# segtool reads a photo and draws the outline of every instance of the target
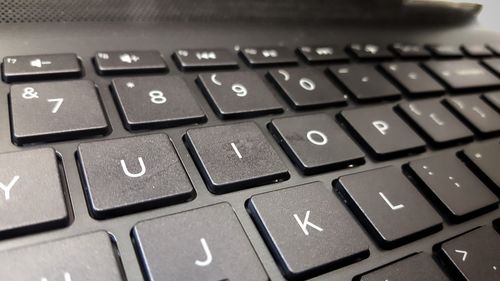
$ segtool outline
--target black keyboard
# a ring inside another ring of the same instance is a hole
[[[500,52],[499,43],[447,44],[364,43],[279,45],[239,45],[235,42],[211,48],[188,46],[168,50],[142,49],[95,49],[92,56],[75,53],[28,54],[3,54],[2,78],[9,95],[3,118],[7,118],[10,130],[2,129],[2,138],[8,145],[0,157],[0,280],[72,281],[89,280],[318,280],[461,280],[500,281],[500,245],[498,204],[500,192]]]

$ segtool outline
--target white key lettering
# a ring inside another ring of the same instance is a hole
[[[5,200],[7,200],[7,202],[10,198],[10,192],[12,188],[19,179],[20,177],[16,175],[16,176],[13,177],[7,186],[0,182],[0,190],[1,188],[4,192]]]
[[[143,161],[142,157],[138,157],[137,159],[138,159],[141,169],[141,171],[137,173],[131,173],[128,169],[124,160],[120,160],[120,163],[123,170],[125,174],[129,177],[133,178],[140,177],[144,175],[146,171],[146,168]]]
[[[405,207],[403,206],[405,205],[401,204],[394,206],[387,198],[382,192],[379,192],[379,194],[387,204],[392,210],[397,210],[403,208]]]
[[[307,228],[309,226],[315,229],[320,232],[324,231],[323,230],[322,228],[314,224],[309,221],[310,211],[311,210],[307,210],[306,215],[303,222],[302,222],[297,214],[295,214],[293,215],[299,225],[306,236],[310,235],[309,234],[309,232]]]
[[[202,245],[204,252],[206,256],[205,260],[202,261],[198,260],[195,261],[195,265],[202,267],[208,266],[212,261],[212,255],[207,243],[205,239],[201,237],[200,241]]]
[[[373,126],[383,135],[387,135],[386,134],[389,128],[389,126],[387,122],[379,120],[377,120],[372,122]]]
[[[72,279],[70,273],[66,272],[65,272],[63,276],[64,276],[64,281],[72,281]],[[42,277],[40,281],[49,281],[46,277]]]
[[[57,113],[57,112],[61,106],[64,100],[63,98],[56,98],[52,99],[47,99],[47,102],[54,102],[55,104],[51,112],[53,113]]]
[[[312,143],[316,145],[323,145],[327,144],[328,140],[327,136],[323,133],[320,131],[315,130],[311,130],[307,132],[307,139]],[[322,140],[319,140],[319,141],[313,138],[314,135],[319,136],[319,138]]]
[[[231,145],[233,149],[237,155],[239,159],[242,159],[242,156],[240,152],[234,143],[232,141]]]

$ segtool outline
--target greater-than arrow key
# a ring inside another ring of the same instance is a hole
[[[476,281],[474,280],[489,281],[495,281],[500,280],[500,237],[492,227],[486,226],[472,231],[450,240],[438,246],[438,256],[451,268],[453,276],[457,280]]]

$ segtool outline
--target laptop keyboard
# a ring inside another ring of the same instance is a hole
[[[73,224],[72,203],[66,179],[79,176],[90,218],[101,221],[197,201],[198,190],[193,186],[193,174],[199,175],[212,196],[222,198],[218,204],[201,206],[169,215],[135,222],[129,237],[145,280],[270,280],[263,264],[275,263],[287,280],[305,280],[371,259],[371,242],[386,252],[440,232],[448,223],[459,224],[496,210],[500,193],[500,45],[418,45],[397,43],[389,46],[353,43],[346,46],[276,46],[174,50],[168,55],[154,50],[98,51],[92,59],[94,69],[85,68],[76,53],[3,57],[2,78],[10,87],[8,102],[11,138],[18,151],[0,154],[0,239],[12,239],[69,227]],[[84,280],[127,280],[116,241],[111,230],[103,230],[0,251],[1,280],[71,281]],[[488,224],[450,236],[433,246],[432,255],[419,248],[412,255],[395,257],[391,263],[359,272],[354,280],[465,280],[500,281],[500,224],[498,219]],[[261,259],[256,250],[240,220],[250,220],[274,259]],[[116,108],[105,107],[101,95],[108,94],[83,75],[92,71],[106,79]],[[247,209],[246,217],[239,217],[224,199],[243,190],[257,190],[239,203]],[[131,137],[115,138],[108,112],[116,110]],[[288,160],[304,178],[301,184],[259,193],[259,187],[285,184],[297,174],[287,164]],[[79,144],[73,156],[47,147],[68,140]],[[307,177],[339,170],[342,175],[331,179],[330,187]],[[62,160],[74,156],[80,175],[67,175]],[[173,61],[181,72],[197,75],[191,82],[186,76],[169,74],[168,60]],[[158,130],[182,126],[183,136],[177,140]],[[353,173],[350,169],[364,166],[369,159],[381,165]],[[204,97],[214,114],[208,114],[198,100]],[[443,152],[438,150],[466,144],[464,148]],[[267,117],[265,127],[251,120]],[[188,154],[180,155],[178,144],[183,144]],[[239,70],[241,62],[251,70]],[[195,165],[185,165],[187,156]],[[417,156],[431,149],[431,155]],[[339,113],[329,114],[328,109],[334,109]],[[398,163],[385,161],[399,159]]]

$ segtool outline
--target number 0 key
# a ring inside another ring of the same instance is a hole
[[[108,123],[98,97],[97,91],[92,81],[76,81],[52,82],[15,85],[11,86],[10,93],[10,105],[12,128],[12,138],[14,143],[20,145],[32,142],[40,142],[55,141],[99,134],[105,134],[108,129]]]

